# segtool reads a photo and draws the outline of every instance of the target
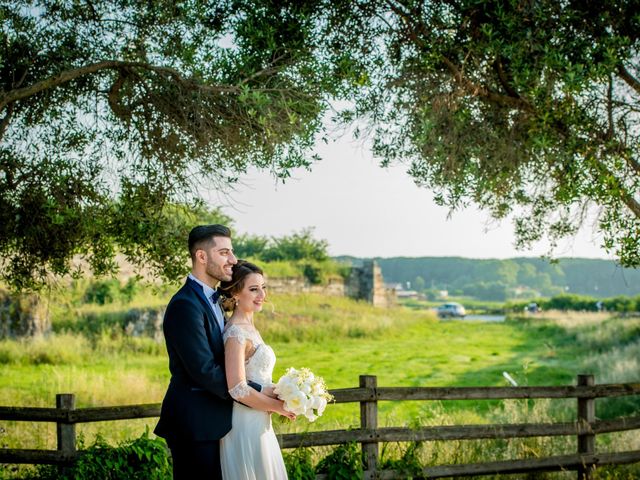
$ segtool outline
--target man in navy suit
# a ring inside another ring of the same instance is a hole
[[[223,313],[217,302],[216,287],[220,281],[231,281],[232,269],[237,260],[233,253],[230,229],[218,224],[198,226],[190,231],[188,244],[192,262],[192,270],[184,286],[172,297],[165,312],[163,328],[168,354],[171,380],[162,405],[160,418],[154,432],[158,435],[165,438],[172,454],[174,480],[188,480],[201,479],[212,480],[221,479],[219,447],[219,441],[231,428],[233,401],[228,393],[224,365],[224,346],[222,336],[224,321]],[[253,383],[252,387],[261,390],[261,386]]]

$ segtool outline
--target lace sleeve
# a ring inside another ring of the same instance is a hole
[[[231,325],[229,328],[224,331],[223,336],[223,342],[226,343],[229,338],[235,338],[241,345],[245,344],[248,338],[247,332],[241,328],[235,325]]]
[[[246,397],[250,394],[251,386],[250,388],[247,382],[243,380],[229,390],[229,393],[233,399],[238,400]]]

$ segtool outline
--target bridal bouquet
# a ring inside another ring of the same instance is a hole
[[[314,375],[308,368],[295,369],[290,367],[283,376],[278,381],[274,388],[274,392],[280,399],[284,401],[284,408],[289,411],[298,415],[304,415],[309,421],[313,422],[317,417],[322,415],[328,402],[334,398],[328,393],[323,378]]]

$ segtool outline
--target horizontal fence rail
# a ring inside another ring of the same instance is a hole
[[[363,478],[390,479],[406,478],[406,473],[378,469],[378,445],[385,442],[438,441],[519,438],[549,436],[575,436],[578,440],[578,452],[574,454],[530,459],[517,459],[469,464],[430,466],[424,468],[423,475],[430,478],[495,474],[515,474],[537,471],[576,470],[580,479],[590,479],[592,469],[600,465],[633,463],[640,462],[640,450],[621,452],[595,453],[595,435],[640,429],[640,416],[598,421],[595,416],[595,399],[640,395],[640,383],[593,385],[593,375],[580,375],[577,386],[505,387],[377,387],[376,376],[360,376],[360,387],[331,390],[336,403],[360,403],[361,425],[358,429],[279,434],[278,439],[282,448],[314,447],[354,442],[361,444],[366,471]],[[428,426],[413,428],[377,426],[377,402],[382,401],[401,401],[538,399],[542,398],[563,399],[577,398],[577,417],[575,422],[538,424],[534,423],[511,424]],[[71,394],[59,394],[56,398],[56,408],[0,407],[0,421],[54,422],[57,426],[57,450],[0,449],[0,463],[52,464],[71,465],[82,452],[76,450],[75,424],[84,423],[159,417],[161,404],[150,404],[108,407],[75,408],[75,397]],[[317,479],[325,479],[326,475],[318,475]]]

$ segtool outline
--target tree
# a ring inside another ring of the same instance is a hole
[[[293,261],[304,260],[323,261],[328,260],[328,241],[313,238],[313,228],[306,228],[297,233],[277,238],[275,236],[265,250],[261,253],[260,258],[265,261]]]
[[[266,169],[284,179],[294,167],[310,165],[309,152],[320,129],[327,96],[338,95],[341,73],[320,64],[314,56],[317,1],[236,0],[177,2],[138,2],[126,0],[0,0],[0,259],[1,277],[19,289],[41,285],[50,276],[71,273],[71,258],[80,254],[97,274],[113,272],[115,251],[124,251],[129,260],[170,278],[175,272],[174,264],[186,260],[184,245],[176,246],[175,235],[186,227],[167,220],[171,205],[197,206],[203,188],[222,191],[250,166]]]
[[[524,247],[546,235],[554,242],[573,233],[595,208],[605,247],[616,255],[622,266],[640,267],[640,56],[640,2],[633,0],[574,1],[466,0],[429,1],[425,0],[330,1],[326,44],[340,45],[364,84],[352,108],[342,114],[342,121],[361,119],[373,139],[373,149],[385,165],[397,161],[408,161],[408,171],[418,184],[435,189],[438,201],[455,209],[474,202],[500,219],[514,212],[518,246]]]

